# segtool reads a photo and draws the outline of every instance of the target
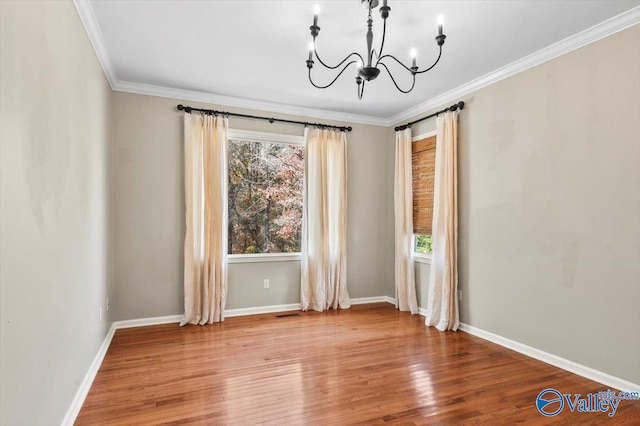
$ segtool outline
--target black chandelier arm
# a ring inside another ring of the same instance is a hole
[[[391,79],[397,89],[398,90],[403,93],[408,93],[412,91],[415,85],[415,74],[412,75],[413,81],[411,86],[408,90],[404,90],[400,88],[387,66],[383,62],[379,64],[384,67]]]
[[[382,55],[385,42],[386,34],[386,19],[384,19],[383,26],[383,31],[381,44],[379,52],[376,53],[376,55],[379,61],[380,55]]]
[[[376,67],[379,65],[385,65],[381,61],[385,58],[390,58],[394,60],[404,68],[413,74],[421,74],[426,72],[430,70],[435,67],[441,58],[442,52],[442,45],[439,48],[439,53],[437,58],[433,64],[429,67],[423,70],[413,70],[405,65],[399,60],[392,55],[389,54],[381,56],[376,63]]]
[[[436,66],[441,58],[442,52],[442,46],[440,46],[439,49],[439,54],[435,62],[429,67],[423,70],[417,71],[416,70],[416,74],[421,74],[426,72],[429,71]]]
[[[386,58],[390,58],[394,60],[409,72],[413,73],[413,70],[412,70],[399,60],[392,55],[388,54],[380,57],[378,59],[375,66],[378,67],[378,65],[383,65],[385,64],[381,61]]]
[[[320,64],[321,64],[325,67],[331,69],[336,69],[340,67],[343,64],[351,57],[354,55],[358,56],[363,63],[364,63],[362,56],[358,53],[357,52],[353,52],[347,55],[340,63],[335,66],[331,66],[326,64],[319,56],[317,52],[317,48],[316,50],[314,46],[314,53]]]
[[[311,77],[311,68],[309,68],[308,77],[309,75],[309,80],[313,86],[320,89],[324,89],[329,87],[335,83],[335,82],[344,72],[350,65],[356,63],[356,61],[352,61],[348,63],[347,63],[332,81],[328,84],[324,86],[318,85],[314,83]]]

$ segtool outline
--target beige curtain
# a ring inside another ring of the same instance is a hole
[[[345,132],[325,129],[305,129],[306,161],[305,188],[305,208],[303,224],[301,273],[301,300],[302,310],[312,309],[317,311],[350,307],[350,300],[347,289],[346,274],[347,270],[346,255],[347,189],[347,142]]]
[[[413,202],[412,179],[412,133],[410,128],[396,132],[394,195],[395,239],[395,281],[396,307],[401,311],[410,311],[413,315],[418,312],[415,284],[415,274],[412,257],[413,249]]]
[[[434,326],[441,331],[448,330],[457,330],[459,323],[459,316],[457,292],[458,281],[457,248],[458,218],[457,183],[457,112],[448,112],[437,118],[436,156],[435,167],[434,201],[432,235],[433,241],[433,251],[429,282],[427,315],[425,323],[429,326]]]
[[[185,153],[185,184],[186,230],[184,252],[184,301],[185,313],[180,325],[191,324],[208,324],[225,320],[223,314],[226,303],[227,281],[227,268],[226,264],[227,250],[227,165],[226,161],[228,121],[226,117],[184,113]]]

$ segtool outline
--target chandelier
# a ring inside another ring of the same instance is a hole
[[[333,85],[349,66],[357,63],[357,73],[356,78],[358,99],[362,99],[366,82],[376,79],[381,71],[381,67],[385,69],[397,89],[404,94],[412,91],[415,85],[416,75],[424,73],[432,69],[439,62],[446,37],[443,33],[443,16],[438,16],[438,34],[435,38],[439,51],[438,57],[432,65],[422,70],[417,66],[416,49],[411,49],[410,54],[412,61],[411,67],[409,67],[392,55],[383,53],[386,34],[386,23],[391,9],[387,4],[387,0],[383,0],[383,4],[380,8],[380,14],[383,20],[382,40],[378,52],[373,47],[373,25],[372,12],[379,4],[379,0],[361,0],[362,5],[368,9],[367,30],[366,37],[367,49],[366,62],[358,52],[353,52],[347,55],[341,62],[334,66],[328,65],[319,57],[315,44],[316,39],[320,31],[318,24],[319,6],[315,5],[313,25],[309,27],[313,39],[309,44],[309,54],[307,64],[309,80],[314,87],[324,89]],[[311,71],[314,65],[314,56],[320,64],[329,69],[334,70],[341,69],[332,81],[326,85],[319,85],[314,82],[311,75]],[[413,82],[407,90],[400,88],[385,61],[393,60],[399,64],[411,74]]]

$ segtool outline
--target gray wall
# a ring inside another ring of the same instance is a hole
[[[388,233],[387,238],[388,243],[385,262],[386,280],[388,284],[386,290],[386,295],[395,298],[395,229],[394,206],[394,190],[395,168],[395,135],[394,126],[387,128],[387,134],[386,138],[388,142],[385,148],[385,156],[387,160],[387,174],[386,178],[387,182],[386,186],[387,200],[387,216],[385,224]]]
[[[106,319],[99,321],[99,311],[109,293],[110,274],[108,201],[109,197],[109,105],[111,92],[73,4],[69,2],[34,1],[24,2],[2,1],[0,5],[0,123],[0,384],[0,423],[13,425],[60,424],[110,325]]]
[[[468,107],[460,114],[459,167],[459,236],[460,288],[464,291],[460,317],[463,322],[636,383],[640,383],[640,112],[640,26],[636,26],[487,87],[465,97]],[[418,294],[422,294],[421,304],[424,308],[429,265],[417,265]],[[417,135],[434,129],[434,119],[413,128]]]
[[[114,93],[114,125],[115,173],[113,213],[115,221],[114,247],[115,267],[114,318],[119,320],[176,314],[183,313],[182,285],[184,224],[183,153],[183,135],[182,114],[176,110],[177,103],[269,116],[274,113],[243,110],[135,94]],[[389,145],[387,128],[356,124],[348,135],[348,286],[351,297],[383,296],[394,290],[386,269],[393,268],[393,260],[389,261],[390,233],[388,178],[392,164],[388,160]],[[229,265],[228,309],[295,303],[299,302],[300,262],[274,262],[270,263],[237,263]],[[304,129],[297,125],[274,123],[231,117],[230,128],[300,135]],[[264,278],[270,279],[270,289],[263,289]],[[278,117],[300,119],[306,118],[277,115]]]
[[[276,262],[238,263],[229,265],[229,290],[227,304],[227,309],[254,307],[300,303],[300,261]],[[270,279],[270,288],[265,290],[262,283],[265,278]]]

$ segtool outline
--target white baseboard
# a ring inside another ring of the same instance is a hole
[[[521,343],[475,327],[465,323],[460,323],[459,330],[491,342],[543,362],[554,366],[602,384],[614,389],[627,392],[640,392],[640,385],[628,381],[577,363]],[[419,314],[426,317],[427,309],[419,307]]]
[[[301,309],[301,303],[294,303],[292,304],[273,305],[258,307],[244,308],[228,309],[224,311],[225,318],[232,317],[244,316],[271,313],[288,311],[297,310]]]
[[[265,306],[245,308],[225,309],[225,318],[271,313],[297,310],[301,309],[301,303],[293,303],[291,304],[271,305]],[[117,321],[112,324],[115,330],[120,329],[172,323],[179,323],[182,319],[182,315],[170,315],[168,316],[154,317],[130,320]],[[355,305],[372,303],[387,302],[393,304],[395,303],[395,299],[385,296],[357,298],[351,299],[351,304]]]
[[[351,304],[354,305],[385,302],[394,304],[395,300],[387,296],[377,296],[375,297],[352,298],[351,300]]]
[[[173,323],[177,323],[181,321],[183,316],[181,315],[169,315],[171,316],[166,316],[146,318],[139,319],[118,321],[114,322],[115,329],[123,329],[137,327],[156,325]]]
[[[258,307],[229,309],[225,311],[225,318],[232,317],[252,315],[297,310],[301,309],[301,303],[295,303],[293,304],[273,305]],[[378,296],[374,297],[352,298],[351,305],[356,305],[373,303],[386,302],[393,303],[388,296]]]
[[[64,426],[72,426],[74,423],[101,365],[109,347],[116,330],[115,323],[113,323],[104,339],[102,344],[99,349],[81,383],[72,401],[70,406],[63,419],[61,424]]]
[[[628,392],[640,392],[640,385],[625,380],[580,364],[521,343],[463,323],[460,323],[460,330],[520,353],[530,357],[554,366],[618,390]]]

